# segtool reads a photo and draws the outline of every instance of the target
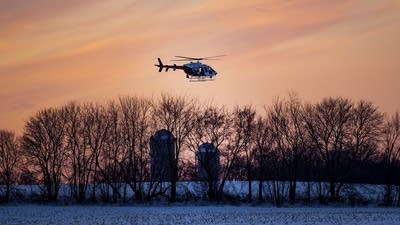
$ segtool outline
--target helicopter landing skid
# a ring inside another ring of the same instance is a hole
[[[191,77],[190,79],[189,77],[189,82],[201,82],[210,81],[214,81],[215,79],[216,78],[201,77],[197,78],[195,77]]]

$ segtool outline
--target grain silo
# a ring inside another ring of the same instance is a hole
[[[175,142],[176,140],[171,132],[165,129],[158,130],[151,138],[150,141],[151,167],[152,178],[162,181],[171,181],[173,177],[173,171],[175,159]]]
[[[198,176],[200,180],[205,180],[207,181],[212,180],[216,181],[219,179],[220,167],[220,155],[219,151],[213,144],[209,143],[204,143],[199,146],[198,151],[196,155],[198,167]]]

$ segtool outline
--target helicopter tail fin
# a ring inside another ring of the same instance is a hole
[[[160,58],[157,58],[159,64],[155,66],[159,67],[159,72],[161,72],[163,68],[163,64]]]

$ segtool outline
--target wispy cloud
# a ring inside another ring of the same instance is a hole
[[[15,127],[9,127],[12,122],[4,122],[9,117],[17,115],[25,117],[41,107],[69,101],[73,99],[91,99],[116,96],[120,94],[135,93],[152,95],[161,91],[178,91],[205,98],[216,96],[223,104],[245,103],[252,99],[257,103],[267,102],[273,95],[285,94],[289,90],[297,90],[308,99],[318,98],[329,94],[371,98],[390,111],[400,107],[390,100],[400,95],[394,91],[393,78],[400,70],[397,61],[400,56],[399,40],[400,2],[395,0],[340,0],[336,1],[304,0],[299,1],[261,0],[248,1],[230,0],[213,1],[209,0],[196,0],[184,1],[176,0],[160,1],[156,0],[88,1],[39,0],[33,1],[3,1],[0,5],[0,101],[2,105],[0,112],[0,127],[20,129],[22,121],[15,122]],[[177,54],[203,56],[229,53],[223,62],[213,62],[221,77],[215,83],[206,85],[188,84],[181,74],[158,74],[152,65],[156,57],[161,57],[165,60]],[[378,73],[381,77],[381,83],[387,88],[380,87],[374,96],[367,90],[377,81],[373,76]],[[354,88],[361,72],[365,75],[361,88]]]

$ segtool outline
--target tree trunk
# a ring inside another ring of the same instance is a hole
[[[261,179],[259,180],[258,195],[258,199],[259,201],[263,201],[264,200],[263,195],[263,180]]]
[[[329,184],[330,197],[330,201],[333,202],[337,201],[336,194],[335,183],[334,181],[330,181]]]
[[[385,199],[385,204],[386,206],[390,206],[392,202],[392,186],[391,184],[387,184],[385,190],[386,188]]]
[[[172,181],[171,184],[171,189],[170,202],[175,202],[176,200],[176,183],[177,183],[176,181]]]
[[[249,188],[248,193],[248,202],[251,202],[252,200],[252,185],[250,177],[248,180],[248,190]]]
[[[96,182],[97,172],[97,168],[96,170],[97,165],[95,165],[95,168],[93,174],[93,178],[92,193],[92,201],[95,202],[96,200]]]
[[[217,181],[213,180],[214,179],[209,179],[208,182],[208,194],[207,192],[209,200],[213,201],[217,200],[218,190],[218,186],[216,185],[218,185]]]
[[[400,204],[400,185],[398,185],[397,188],[397,205],[399,208]]]
[[[10,199],[10,186],[11,186],[9,182],[7,182],[6,186],[5,201],[6,202],[8,203]]]
[[[307,203],[311,203],[311,183],[309,180],[307,183]]]
[[[296,181],[291,181],[289,184],[289,200],[290,204],[294,204],[296,200]]]
[[[323,194],[323,189],[322,182],[318,182],[319,196],[319,202],[322,203],[320,204],[325,203],[325,198]]]
[[[143,192],[140,190],[136,190],[134,191],[135,193],[135,198],[136,200],[141,201],[143,200]]]

